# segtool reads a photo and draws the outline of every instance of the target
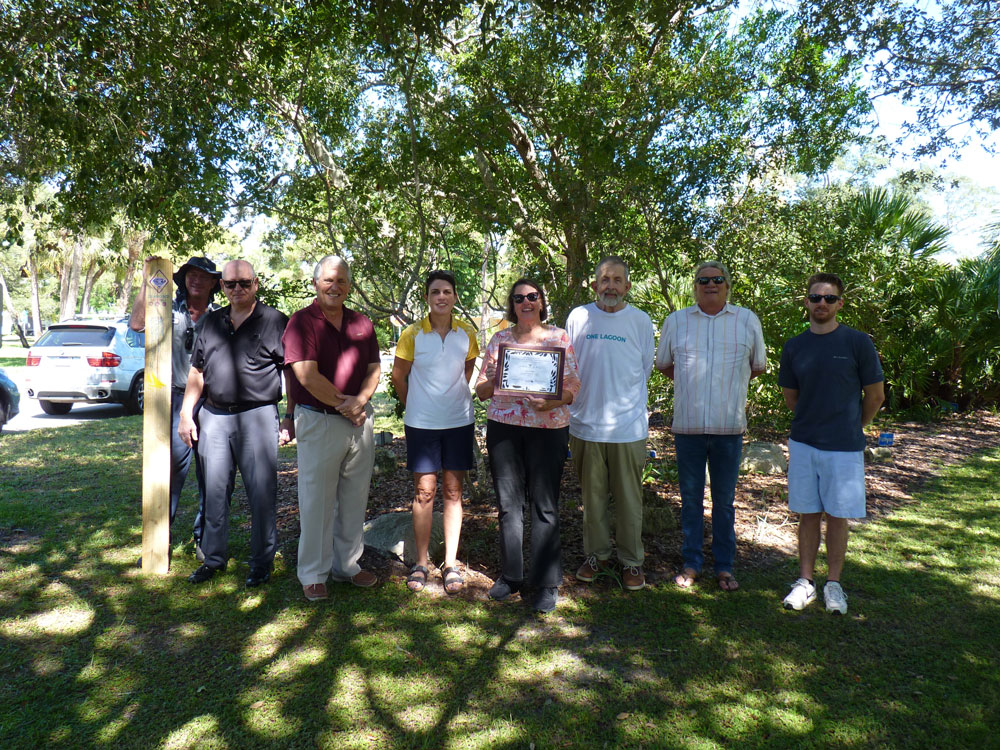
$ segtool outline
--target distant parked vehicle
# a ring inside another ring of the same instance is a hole
[[[50,326],[29,350],[26,360],[25,386],[28,397],[37,399],[44,413],[54,415],[68,414],[74,403],[122,403],[129,414],[142,414],[144,403],[143,377],[145,358],[143,333],[129,330],[127,317],[117,320],[94,319],[65,321]]]
[[[0,368],[0,432],[6,423],[19,413],[19,407],[20,395],[17,386],[6,374],[2,368]]]

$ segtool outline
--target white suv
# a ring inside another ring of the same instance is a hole
[[[144,333],[129,330],[127,317],[117,320],[86,319],[66,321],[50,326],[30,349],[26,357],[25,382],[27,397],[36,398],[45,413],[55,415],[67,414],[75,402],[96,403],[106,402],[121,403],[130,414],[139,414],[143,411]]]

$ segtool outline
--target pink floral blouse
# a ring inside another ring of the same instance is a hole
[[[530,407],[526,396],[494,395],[490,401],[487,414],[488,419],[506,424],[528,427],[555,429],[568,426],[570,421],[569,406],[563,405],[548,411],[539,412]],[[563,373],[563,389],[577,395],[580,387],[575,353],[565,330],[552,326],[544,326],[545,332],[542,340],[534,343],[543,346],[562,347],[566,352]],[[486,373],[495,369],[500,345],[518,345],[511,327],[497,332],[487,345],[477,384],[487,381]]]

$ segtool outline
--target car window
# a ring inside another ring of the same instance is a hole
[[[144,332],[138,332],[131,329],[127,329],[126,336],[126,340],[129,346],[135,348],[144,348]]]
[[[111,342],[114,334],[113,329],[102,327],[86,327],[51,328],[36,341],[33,347],[53,346],[105,346]]]

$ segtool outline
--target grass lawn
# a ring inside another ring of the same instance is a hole
[[[169,577],[145,577],[133,565],[140,548],[140,419],[126,418],[4,436],[0,445],[0,742],[3,747],[227,748],[258,747],[388,748],[731,747],[979,748],[1000,746],[1000,664],[995,643],[1000,630],[1000,504],[996,491],[1000,450],[950,469],[893,517],[860,527],[852,537],[845,581],[851,604],[847,617],[829,616],[819,603],[800,613],[782,611],[779,603],[796,572],[793,561],[741,576],[741,591],[726,595],[707,582],[683,592],[665,584],[631,594],[602,588],[590,596],[562,600],[555,614],[537,619],[518,603],[479,603],[414,596],[397,580],[367,591],[335,584],[330,601],[305,602],[293,570],[281,556],[271,583],[257,590],[244,590],[246,533],[233,533],[231,571],[198,588],[183,580],[196,566],[189,545],[177,544]],[[190,491],[179,524],[190,529]]]

